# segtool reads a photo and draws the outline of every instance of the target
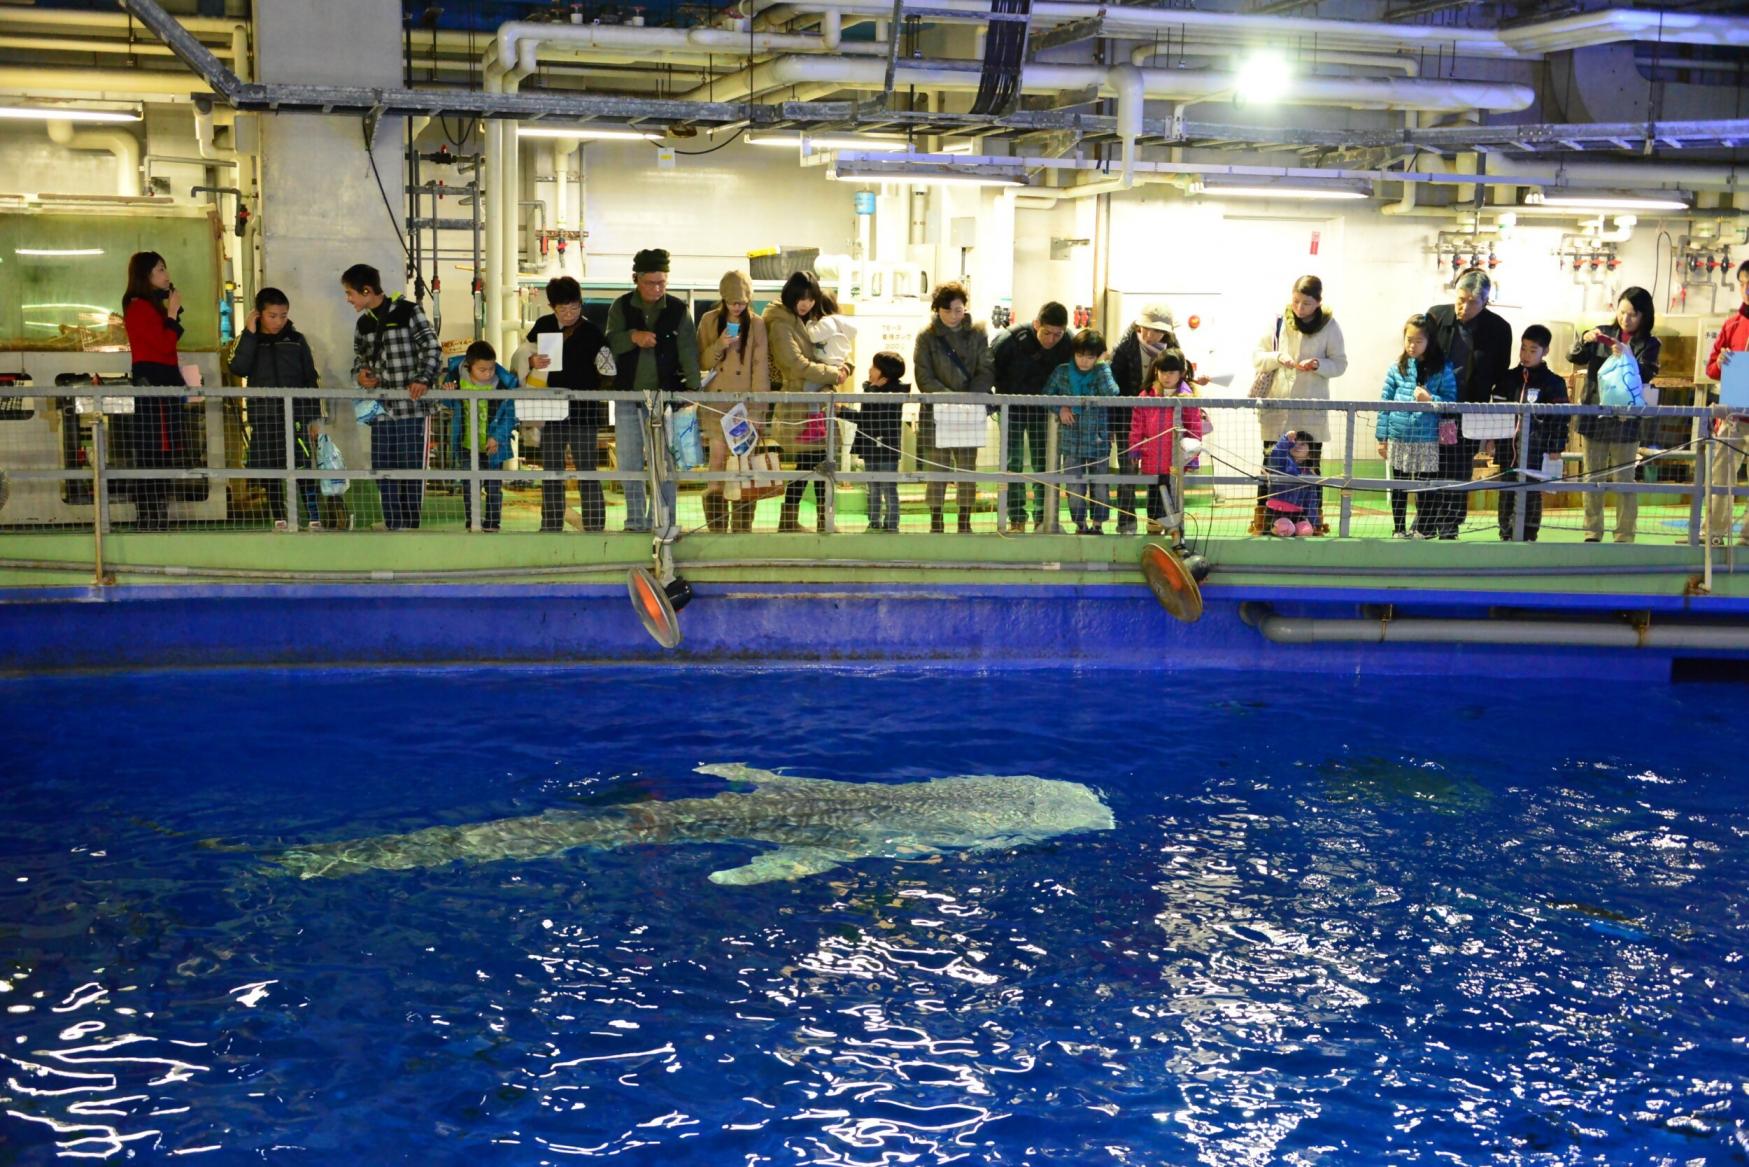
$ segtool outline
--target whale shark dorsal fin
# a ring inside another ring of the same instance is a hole
[[[743,866],[715,871],[708,876],[712,883],[743,886],[779,881],[791,881],[834,869],[854,857],[846,852],[832,849],[808,847],[783,847],[759,855]]]
[[[740,783],[770,790],[788,788],[799,790],[815,787],[823,783],[836,785],[829,780],[803,778],[783,775],[737,763],[707,763],[696,766],[696,772],[720,777],[730,782]]]

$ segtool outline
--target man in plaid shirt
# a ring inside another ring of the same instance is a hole
[[[407,395],[381,398],[382,411],[371,421],[371,459],[373,470],[425,469],[429,418],[437,403],[426,395],[439,374],[440,348],[436,333],[421,308],[398,295],[386,297],[377,268],[357,263],[343,273],[341,280],[347,301],[359,315],[355,331],[352,371],[357,385],[368,390],[406,390]],[[423,480],[397,479],[378,482],[386,528],[391,530],[416,529],[420,524],[424,485]]]

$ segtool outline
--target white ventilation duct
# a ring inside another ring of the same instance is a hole
[[[1063,0],[1035,0],[1030,9],[1034,26],[1039,27],[1098,17],[1105,38],[1150,40],[1169,31],[1173,37],[1264,44],[1315,43],[1320,50],[1432,49],[1456,56],[1531,59],[1555,52],[1641,39],[1674,43],[1725,46],[1749,46],[1749,18],[1619,8],[1502,30],[1197,11],[1174,7],[1108,6]],[[884,0],[801,0],[779,6],[763,5],[765,17],[772,20],[831,11],[875,18],[891,15],[892,5]],[[988,22],[988,0],[930,0],[931,20],[961,20],[978,25]]]
[[[1503,112],[1524,110],[1534,103],[1535,93],[1529,86],[1508,83],[1415,79],[1304,77],[1295,79],[1285,104],[1452,112],[1476,109]],[[1097,86],[1101,92],[1118,98],[1139,79],[1145,98],[1181,101],[1204,101],[1229,97],[1241,83],[1235,73],[1140,69],[1119,79],[1119,71],[1135,67],[1036,63],[1026,65],[1021,79],[1023,92],[1046,93]],[[784,56],[679,95],[681,100],[706,100],[709,92],[719,101],[741,100],[765,90],[805,84],[834,84],[847,89],[877,90],[884,86],[886,62],[878,59],[835,56]],[[900,62],[894,84],[949,91],[977,91],[980,70],[975,63],[941,60]]]
[[[62,118],[46,122],[47,136],[56,144],[72,150],[107,152],[114,157],[117,168],[117,195],[137,198],[141,193],[140,171],[142,156],[141,144],[133,134],[119,129],[75,129],[72,123]]]

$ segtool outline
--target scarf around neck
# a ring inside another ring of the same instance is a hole
[[[1320,307],[1310,322],[1303,321],[1294,313],[1290,307],[1285,312],[1286,321],[1293,330],[1304,335],[1313,335],[1321,331],[1331,318],[1333,314]]]

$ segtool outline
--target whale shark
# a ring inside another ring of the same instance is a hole
[[[734,762],[699,765],[696,771],[741,785],[710,797],[629,803],[598,811],[552,810],[532,815],[290,847],[269,858],[286,872],[306,879],[445,865],[453,861],[482,862],[555,856],[577,848],[604,850],[636,845],[743,843],[776,845],[742,865],[712,872],[708,878],[717,884],[744,885],[799,879],[866,858],[913,859],[948,853],[1004,849],[1080,832],[1114,829],[1112,812],[1094,791],[1079,783],[1028,776],[954,776],[907,783],[851,782],[780,775]]]

